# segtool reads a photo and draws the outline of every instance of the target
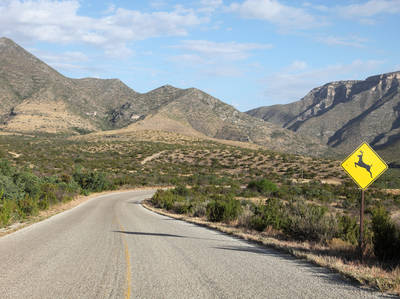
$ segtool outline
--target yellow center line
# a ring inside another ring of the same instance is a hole
[[[130,256],[128,247],[127,242],[124,236],[123,235],[123,240],[125,252],[126,268],[126,284],[125,295],[125,299],[130,299],[131,291],[131,273]],[[121,231],[124,231],[124,228],[117,219],[116,219]]]

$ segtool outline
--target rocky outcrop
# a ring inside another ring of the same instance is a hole
[[[361,81],[341,81],[329,83],[312,90],[303,98],[299,101],[284,105],[277,105],[249,110],[248,114],[279,125],[290,130],[318,138],[321,142],[344,152],[348,152],[363,141],[367,141],[376,148],[384,148],[399,140],[400,126],[400,72],[394,72],[371,77]]]

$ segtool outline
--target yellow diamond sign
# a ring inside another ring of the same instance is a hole
[[[386,171],[388,167],[384,160],[382,160],[374,150],[364,141],[358,148],[341,163],[341,165],[348,174],[357,184],[360,188],[365,190],[368,186],[372,184],[382,173]]]

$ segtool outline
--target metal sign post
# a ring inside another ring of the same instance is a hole
[[[365,189],[369,186],[381,175],[386,171],[388,167],[384,160],[382,160],[376,152],[364,141],[360,146],[341,163],[342,167],[346,172],[361,189],[360,216],[360,224],[359,249],[361,262],[363,262],[364,256],[364,205]]]
[[[362,264],[364,261],[364,189],[362,189],[361,195],[360,214],[360,218],[359,243],[359,249],[360,257]]]

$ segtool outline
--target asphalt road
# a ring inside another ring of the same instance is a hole
[[[88,201],[77,207],[0,239],[0,298],[187,298],[358,298],[379,297],[379,293],[363,290],[340,279],[338,275],[276,251],[258,247],[215,231],[152,213],[141,206],[140,201],[151,196],[153,191],[135,191],[102,196]]]

